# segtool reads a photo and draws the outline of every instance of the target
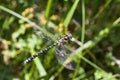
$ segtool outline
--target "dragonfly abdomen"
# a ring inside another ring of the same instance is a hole
[[[39,56],[41,54],[45,53],[57,44],[52,44],[54,45],[51,45],[48,47],[40,51],[36,54],[33,55],[27,59],[22,63],[24,65],[30,62],[35,58]]]

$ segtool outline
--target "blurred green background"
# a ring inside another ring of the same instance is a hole
[[[120,0],[0,0],[0,80],[120,80]],[[68,46],[67,46],[69,50],[71,50],[70,60],[74,60],[76,63],[76,67],[74,71],[66,69],[60,64],[58,62],[54,55],[56,47],[55,47],[50,50],[45,54],[43,54],[37,58],[32,62],[23,66],[21,63],[29,57],[52,44],[59,36],[67,33],[71,33],[73,35],[74,41],[70,42]]]

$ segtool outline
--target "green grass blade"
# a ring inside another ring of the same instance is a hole
[[[36,58],[34,61],[35,63],[39,73],[41,77],[48,75],[47,74],[47,73],[44,68],[40,60],[38,59],[40,58]]]
[[[46,11],[45,15],[48,20],[50,13],[52,5],[53,0],[48,0]]]
[[[84,3],[85,5],[84,0],[81,0],[82,4],[82,29],[81,38],[81,42],[84,43],[85,33],[85,7]]]
[[[68,13],[65,19],[63,24],[64,24],[65,27],[67,27],[74,13],[76,8],[79,1],[80,0],[75,0],[75,1],[72,7]]]

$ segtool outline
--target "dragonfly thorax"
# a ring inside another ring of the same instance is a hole
[[[57,38],[59,39],[55,42],[59,45],[63,44],[62,45],[69,43],[67,42],[72,39],[72,35],[71,34],[68,34],[64,35],[59,38]]]

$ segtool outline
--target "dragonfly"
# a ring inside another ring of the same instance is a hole
[[[35,58],[44,53],[48,53],[46,52],[48,51],[55,46],[56,46],[55,55],[58,61],[62,64],[63,64],[65,60],[69,57],[69,55],[65,49],[65,45],[69,43],[68,42],[72,39],[72,34],[66,34],[61,36],[53,43],[55,44],[51,45],[44,49],[40,51],[36,54],[33,55],[27,59],[22,63],[24,65],[30,62]],[[70,62],[65,65],[63,65],[64,67],[70,70],[74,70],[75,68],[75,63],[74,62]]]

